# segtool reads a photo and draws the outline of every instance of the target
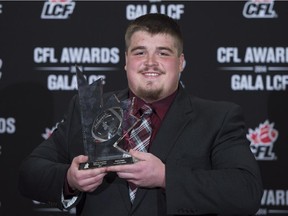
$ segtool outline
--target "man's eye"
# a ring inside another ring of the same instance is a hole
[[[143,55],[145,53],[141,51],[142,52],[135,52],[135,55]]]
[[[169,54],[165,52],[160,52],[159,55],[162,56],[169,56]]]

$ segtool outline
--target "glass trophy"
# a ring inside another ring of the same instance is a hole
[[[85,153],[88,157],[88,162],[80,164],[79,169],[87,169],[99,167],[125,164],[134,163],[136,160],[129,153],[129,148],[126,144],[125,139],[131,131],[140,120],[132,114],[134,99],[128,99],[121,101],[118,99],[116,95],[112,95],[104,105],[103,100],[103,84],[102,79],[99,79],[89,85],[83,74],[77,66],[76,67],[77,79],[82,129],[84,149]]]

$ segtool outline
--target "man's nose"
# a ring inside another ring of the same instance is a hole
[[[147,55],[147,57],[145,63],[146,66],[154,66],[158,64],[156,56],[152,54],[151,54]]]

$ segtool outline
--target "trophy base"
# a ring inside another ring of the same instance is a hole
[[[81,170],[97,168],[108,166],[121,165],[127,164],[131,164],[135,162],[135,159],[132,157],[128,157],[126,158],[121,158],[110,160],[99,160],[91,162],[81,163],[79,166],[79,170]]]

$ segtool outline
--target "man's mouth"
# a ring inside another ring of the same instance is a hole
[[[146,76],[155,77],[160,75],[162,73],[150,72],[143,72],[142,74]]]

